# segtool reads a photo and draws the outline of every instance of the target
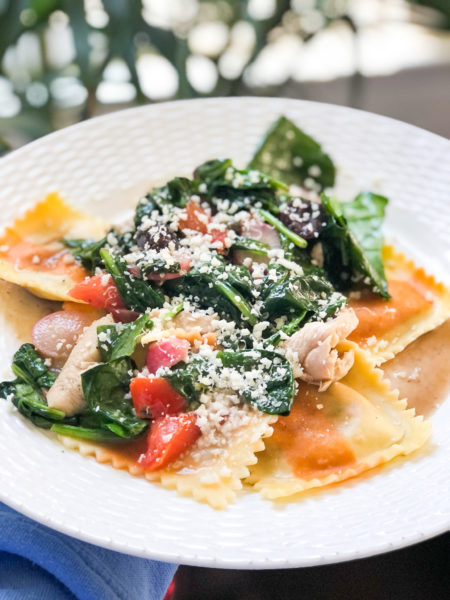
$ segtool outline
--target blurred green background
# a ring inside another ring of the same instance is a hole
[[[0,0],[0,152],[4,152],[66,125],[109,111],[144,103],[180,98],[237,95],[279,95],[321,100],[368,109],[413,122],[447,135],[450,68],[450,0],[204,0]]]

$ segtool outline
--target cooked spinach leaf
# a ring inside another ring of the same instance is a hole
[[[161,291],[151,286],[151,284],[144,280],[133,276],[128,269],[126,262],[121,257],[113,257],[107,249],[104,248],[99,252],[105,264],[106,270],[110,273],[116,285],[120,295],[124,303],[128,309],[143,313],[148,308],[162,307],[164,300],[164,296]]]
[[[352,202],[340,203],[337,199],[322,195],[322,204],[327,214],[328,224],[321,236],[324,258],[325,269],[330,279],[340,288],[349,288],[358,278],[363,283],[370,286],[378,294],[386,299],[390,298],[387,288],[387,283],[381,254],[383,242],[382,227],[386,206],[388,201],[385,197],[367,192],[358,195]]]
[[[292,271],[280,265],[270,264],[268,268],[268,273],[263,282],[260,289],[260,299],[262,300],[261,315],[273,318],[285,315],[294,315],[304,311],[323,319],[330,317],[346,302],[346,298],[341,294],[335,291],[332,285],[323,277],[312,274],[292,277]]]
[[[317,275],[321,277],[325,277],[325,273],[323,269],[312,262],[310,251],[306,248],[300,248],[294,244],[285,236],[281,233],[279,233],[281,248],[283,249],[285,258],[301,266],[305,275]]]
[[[277,347],[280,342],[284,336],[290,336],[294,333],[299,329],[301,323],[304,322],[307,312],[306,310],[303,310],[293,319],[285,325],[281,327],[273,335],[268,338],[266,338],[265,343],[267,346],[271,345]]]
[[[276,194],[277,189],[287,189],[284,184],[254,169],[238,169],[233,166],[231,159],[218,159],[205,162],[194,171],[194,176],[199,183],[199,191],[205,199],[215,205],[221,200],[228,200],[230,204],[220,203],[220,207],[223,212],[235,212],[253,206],[258,203],[263,207],[277,212],[278,200]]]
[[[94,273],[96,268],[102,263],[102,259],[100,255],[100,250],[106,245],[106,237],[98,241],[95,241],[90,238],[84,239],[64,239],[63,242],[70,250],[75,259],[81,262],[82,266],[91,273]]]
[[[83,394],[89,410],[102,419],[103,427],[124,438],[134,437],[142,433],[148,424],[145,420],[139,419],[134,412],[133,404],[129,396],[129,386],[132,376],[132,371],[135,365],[129,357],[122,357],[104,364],[100,364],[82,373],[81,377]]]
[[[57,434],[80,439],[85,439],[102,443],[117,443],[121,441],[125,442],[130,438],[124,437],[120,437],[111,431],[100,428],[89,428],[76,425],[58,424],[53,424],[50,428],[51,431]]]
[[[142,259],[144,260],[138,260],[136,265],[140,270],[142,275],[157,274],[172,273],[176,273],[180,272],[181,268],[180,263],[174,262],[169,265],[168,266],[167,262],[161,259],[156,259],[149,262],[147,258]]]
[[[335,178],[335,168],[332,161],[317,142],[298,128],[292,121],[283,116],[273,124],[265,135],[257,149],[248,167],[257,169],[289,184],[303,185],[308,178],[313,179],[320,189],[333,186]]]
[[[143,314],[133,322],[124,324],[116,324],[102,325],[97,327],[98,347],[101,357],[104,362],[115,360],[119,358],[131,356],[135,350],[139,337],[146,331],[152,328],[153,322],[147,314]]]
[[[168,206],[172,205],[181,208],[185,207],[190,197],[197,192],[198,182],[182,177],[176,177],[168,182],[163,186],[153,189],[144,197],[139,201],[136,208],[134,221],[136,229],[140,225],[145,217],[150,217],[153,211],[162,212],[164,206]]]
[[[261,389],[256,389],[252,386],[245,387],[240,392],[246,401],[255,406],[263,412],[270,414],[288,415],[290,411],[295,394],[295,387],[292,369],[288,360],[276,352],[264,350],[250,350],[241,352],[219,352],[217,355],[225,367],[235,368],[241,371],[262,370],[261,378],[264,382]]]
[[[278,219],[272,215],[269,211],[264,210],[260,210],[259,212],[262,218],[268,223],[274,227],[280,233],[284,235],[287,239],[300,248],[305,248],[307,245],[307,241],[303,238],[291,230]]]
[[[200,305],[206,308],[213,307],[215,311],[224,316],[239,321],[244,318],[252,325],[256,324],[257,318],[252,312],[252,307],[248,300],[251,296],[253,284],[251,276],[247,268],[243,266],[227,264],[217,256],[209,263],[199,263],[187,272],[185,277],[169,282],[165,286],[177,295],[193,296]]]
[[[4,399],[10,399],[19,411],[37,426],[49,429],[53,422],[63,420],[65,416],[64,412],[48,407],[41,388],[49,388],[54,382],[56,377],[46,366],[43,359],[37,352],[32,344],[27,343],[22,345],[15,353],[13,359],[12,370],[17,379],[0,383],[0,397]]]
[[[178,393],[185,397],[191,409],[198,405],[201,393],[208,388],[198,380],[208,373],[209,363],[205,358],[194,358],[190,363],[181,362],[174,366],[170,371],[166,372],[163,376]]]
[[[32,344],[26,343],[19,348],[14,355],[12,366],[13,373],[20,379],[38,389],[43,388],[48,388],[52,386],[56,378],[55,374],[51,372],[45,364],[44,359],[41,357]]]
[[[267,253],[270,248],[268,244],[249,238],[244,237],[240,236],[236,236],[230,248],[231,251],[236,250],[243,250],[251,252],[256,255],[267,256]]]

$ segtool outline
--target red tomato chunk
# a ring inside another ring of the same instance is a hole
[[[171,463],[193,445],[201,434],[201,430],[196,423],[197,417],[195,413],[191,412],[181,414],[177,416],[167,416],[157,420],[152,423],[147,440],[147,451],[139,457],[138,463],[147,470],[156,470],[164,467]]]
[[[86,279],[75,286],[69,291],[69,295],[74,298],[85,302],[95,307],[105,309],[110,312],[115,309],[126,308],[122,300],[115,284],[110,276],[97,275]]]
[[[130,390],[135,410],[139,418],[150,418],[157,419],[167,415],[176,415],[186,409],[186,403],[185,398],[173,389],[166,379],[162,377],[139,377],[132,379],[130,385]]]

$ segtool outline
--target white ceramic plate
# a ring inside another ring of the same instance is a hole
[[[433,414],[434,431],[430,450],[348,483],[304,496],[299,502],[274,505],[253,493],[243,493],[235,504],[220,512],[144,481],[63,449],[54,438],[28,424],[0,402],[0,499],[47,526],[96,544],[130,554],[187,564],[235,568],[275,568],[325,564],[372,555],[423,540],[446,530],[450,523],[446,507],[450,496],[449,451],[450,401]],[[189,174],[196,165],[209,158],[229,156],[244,166],[268,125],[283,113],[323,143],[339,168],[339,189],[344,197],[370,186],[391,198],[387,228],[416,259],[439,276],[445,276],[450,258],[450,143],[440,137],[399,122],[342,107],[285,99],[240,98],[203,100],[155,105],[112,114],[57,132],[14,153],[0,161],[0,227],[12,221],[15,216],[55,189],[74,205],[110,219],[125,211],[155,182],[176,174]],[[0,360],[5,369],[19,341],[1,310]]]

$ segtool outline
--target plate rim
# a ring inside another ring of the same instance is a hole
[[[448,531],[450,527],[450,517],[446,518],[442,514],[442,519],[433,527],[427,526],[425,532],[412,528],[411,533],[402,537],[399,541],[393,542],[380,541],[363,550],[342,550],[336,553],[329,550],[319,558],[315,557],[291,560],[284,558],[278,562],[272,559],[242,560],[229,560],[213,558],[209,560],[190,558],[184,564],[216,568],[239,569],[254,569],[293,568],[331,564],[365,558],[407,547],[434,537]],[[45,140],[62,138],[70,130],[96,126],[97,122],[117,119],[126,114],[157,110],[163,107],[184,104],[199,104],[223,102],[239,104],[248,100],[275,103],[279,102],[306,105],[320,105],[325,110],[329,108],[347,113],[352,112],[389,122],[433,137],[450,145],[450,140],[440,135],[402,121],[371,112],[335,104],[290,98],[246,96],[239,97],[220,97],[170,101],[129,108],[94,117],[81,123],[76,123],[31,142],[0,159],[0,167],[10,161],[19,160],[22,152],[28,152]],[[55,519],[36,512],[3,492],[0,487],[0,500],[12,508],[50,528],[75,538],[116,551],[151,559],[169,562],[180,562],[180,556],[175,549],[174,554],[132,548],[128,547],[124,550],[125,544],[99,536],[86,530],[81,530]]]

